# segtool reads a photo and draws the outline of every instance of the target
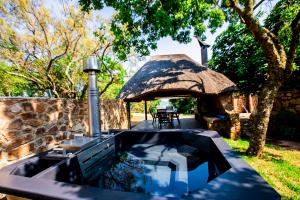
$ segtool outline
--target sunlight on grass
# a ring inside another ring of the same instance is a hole
[[[240,154],[245,161],[249,164],[282,196],[282,199],[300,199],[300,151],[289,150],[273,145],[267,144],[264,150],[263,158],[250,157],[245,154],[247,148],[249,144],[249,142],[245,140],[239,140],[235,141],[228,139],[224,139],[234,150]]]

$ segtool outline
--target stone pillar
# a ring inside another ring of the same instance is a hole
[[[238,112],[239,108],[238,110],[238,103],[239,99],[235,97],[233,97],[233,107],[235,112]]]
[[[230,138],[233,140],[237,140],[239,138],[241,129],[240,121],[239,117],[239,113],[230,113],[229,116],[229,121],[230,125],[229,123],[230,131]]]
[[[234,140],[238,139],[240,135],[240,126],[239,113],[235,111],[234,102],[235,104],[234,100],[236,99],[234,94],[229,94],[231,95],[223,95],[219,97],[221,104],[223,107],[228,117],[228,121],[226,123],[226,131],[230,138]]]
[[[250,93],[248,98],[249,102],[249,111],[251,114],[254,110],[253,99],[251,94]]]

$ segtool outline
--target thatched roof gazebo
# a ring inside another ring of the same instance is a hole
[[[134,102],[145,101],[145,118],[147,121],[147,101],[165,97],[194,97],[198,99],[204,96],[205,101],[213,101],[209,99],[209,96],[215,97],[221,94],[229,93],[237,90],[237,86],[223,74],[216,72],[200,64],[183,54],[174,54],[172,55],[160,55],[151,57],[151,59],[143,65],[139,71],[124,85],[117,97],[117,98],[122,99],[127,102],[128,120],[130,123],[130,107],[129,102]]]
[[[172,55],[160,55],[151,57],[151,59],[143,65],[141,69],[127,82],[120,92],[117,98],[123,99],[124,101],[131,102],[135,102],[145,100],[151,100],[162,97],[177,97],[196,96],[204,94],[209,95],[214,95],[231,91],[238,90],[235,84],[225,76],[197,63],[189,57],[183,54],[174,54]]]

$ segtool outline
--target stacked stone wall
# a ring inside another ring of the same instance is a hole
[[[253,112],[256,108],[258,100],[258,99],[257,95],[241,95],[239,96],[234,98],[234,110],[239,113],[249,113]]]
[[[273,108],[272,115],[276,115],[279,111],[284,111],[282,110],[293,112],[299,115],[300,115],[300,91],[296,91],[282,91],[278,92],[277,96],[274,102]]]
[[[41,152],[53,147],[62,140],[72,136],[73,133],[87,133],[89,128],[88,125],[88,106],[86,102],[77,100],[67,99],[28,98],[0,98],[0,162],[4,163],[8,161],[19,159],[29,154]],[[123,101],[117,100],[101,100],[101,125],[102,129],[107,130],[111,128],[116,129],[122,129],[127,128],[127,122],[125,105]]]
[[[272,113],[273,116],[277,114],[280,111],[289,111],[295,113],[299,115],[300,113],[300,91],[296,90],[291,90],[293,91],[279,91],[274,102]],[[242,95],[237,98],[234,99],[235,103],[234,104],[234,110],[237,112],[242,113],[246,112],[245,108],[246,108],[248,112],[252,112],[257,109],[256,108],[258,102],[258,98],[257,95]]]
[[[268,131],[268,135],[274,134],[277,130],[279,124],[274,124],[274,120],[279,113],[283,111],[288,111],[294,113],[299,116],[300,114],[300,91],[298,90],[291,90],[289,91],[279,91],[274,101],[273,107],[271,115],[270,120]],[[235,108],[234,106],[235,111],[240,112],[242,116],[241,118],[240,116],[241,127],[241,131],[243,135],[251,136],[250,135],[251,133],[249,128],[250,128],[249,120],[250,114],[244,113],[245,111],[244,107],[247,106],[248,111],[251,112],[255,111],[258,102],[258,98],[257,95],[242,95],[235,99]]]

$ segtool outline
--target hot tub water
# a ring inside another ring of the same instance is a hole
[[[209,162],[207,158],[203,156],[194,148],[186,145],[182,146],[174,146],[142,144],[136,144],[128,152],[119,152],[119,153],[111,167],[102,173],[96,178],[94,176],[92,184],[90,185],[102,188],[112,190],[141,193],[169,197],[184,197],[190,192],[203,188],[210,181],[209,166]]]

